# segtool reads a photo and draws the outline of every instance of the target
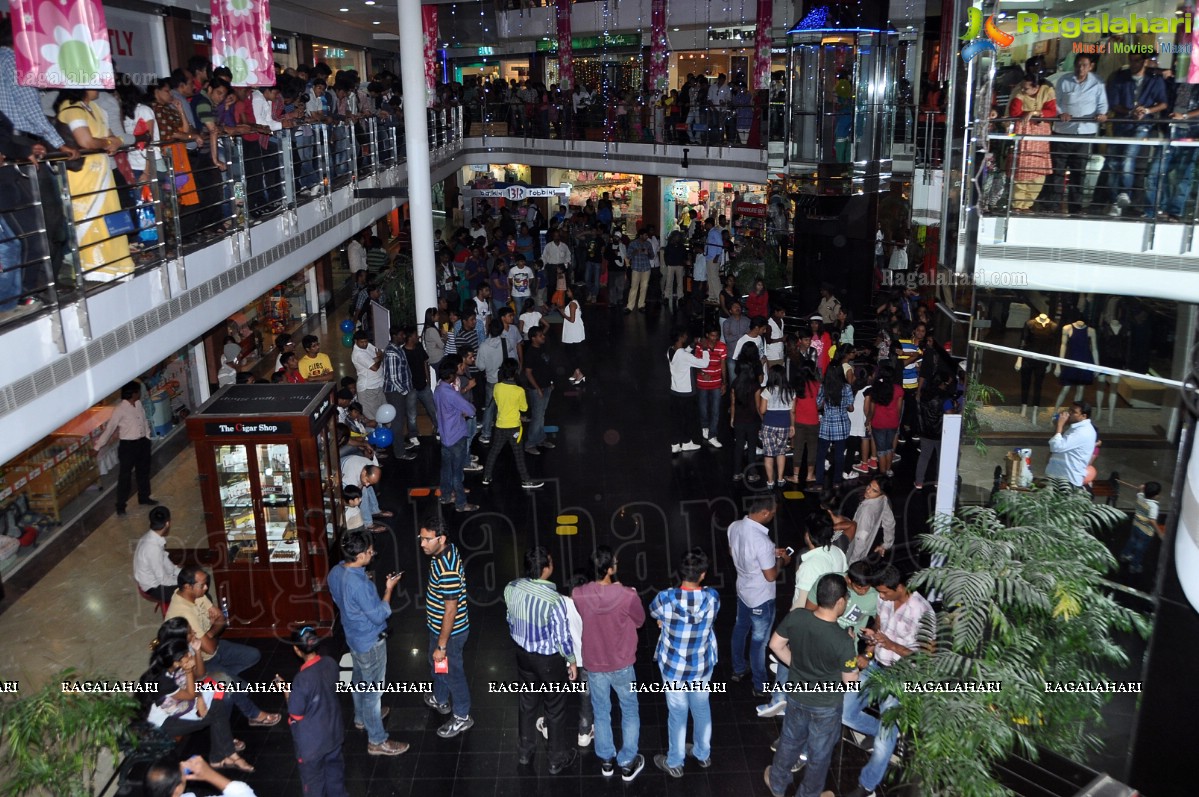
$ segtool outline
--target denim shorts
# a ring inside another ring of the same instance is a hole
[[[894,448],[894,443],[897,433],[897,429],[884,429],[872,428],[872,435],[877,448],[876,455],[883,455],[891,453]]]

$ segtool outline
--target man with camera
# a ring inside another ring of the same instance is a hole
[[[386,624],[392,612],[390,601],[403,573],[392,573],[387,576],[384,594],[381,599],[367,577],[366,570],[375,553],[369,533],[359,530],[346,532],[341,543],[344,561],[329,571],[328,582],[330,592],[339,610],[353,664],[352,693],[356,728],[366,730],[368,738],[368,755],[397,756],[409,750],[409,743],[390,741],[383,722],[389,710],[381,708],[381,693],[363,684],[377,684],[385,680],[387,660],[386,640],[388,635]]]

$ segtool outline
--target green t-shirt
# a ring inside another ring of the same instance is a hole
[[[853,639],[837,623],[821,620],[811,610],[795,609],[788,614],[775,632],[789,641],[791,656],[788,684],[806,684],[809,690],[817,690],[829,684],[839,684],[842,680],[842,673],[854,672],[856,668],[856,647]],[[845,696],[840,691],[810,691],[789,693],[789,698],[810,707],[829,707],[840,705]]]
[[[875,588],[871,587],[864,595],[859,595],[850,587],[848,593],[848,601],[846,609],[842,616],[838,619],[838,623],[841,628],[852,628],[857,632],[862,631],[870,617],[877,615],[878,605],[878,594]]]

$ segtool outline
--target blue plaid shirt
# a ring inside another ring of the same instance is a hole
[[[407,395],[411,388],[411,374],[403,348],[391,342],[384,351],[384,358],[382,367],[384,379],[384,392],[396,393]]]
[[[708,587],[686,591],[680,587],[661,591],[650,604],[650,616],[661,622],[661,632],[655,653],[664,681],[695,681],[709,679],[718,660],[717,646],[714,630],[714,622],[720,607],[720,599],[715,589]]]
[[[16,72],[15,53],[11,47],[0,47],[0,74],[14,76],[5,80],[0,88],[0,110],[11,122],[15,131],[25,133],[43,139],[54,148],[61,148],[65,142],[43,112],[39,90],[33,87],[18,85],[15,79]]]
[[[839,407],[825,406],[825,392],[822,385],[819,391],[817,398],[818,407],[822,408],[818,433],[819,438],[832,441],[840,441],[848,438],[851,426],[848,414],[848,408],[852,405],[853,399],[852,388],[848,384],[843,385],[841,403]]]

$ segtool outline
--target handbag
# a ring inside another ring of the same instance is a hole
[[[104,216],[104,220],[108,231],[109,237],[116,237],[130,234],[138,231],[139,227],[135,224],[131,215],[128,210],[121,210]]]

